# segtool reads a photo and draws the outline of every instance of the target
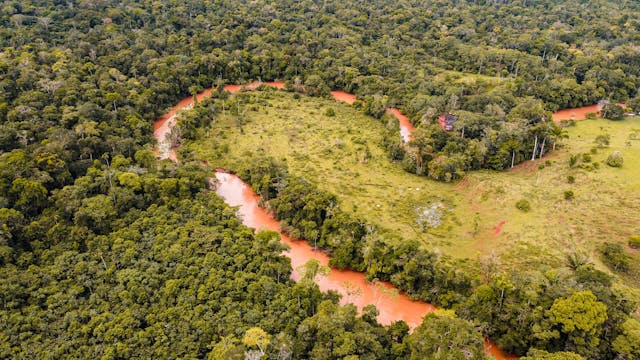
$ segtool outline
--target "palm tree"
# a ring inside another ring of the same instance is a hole
[[[563,128],[554,123],[551,127],[551,134],[553,137],[553,149],[555,152],[556,144],[556,143],[561,141],[563,139],[567,139],[569,136],[567,131]]]

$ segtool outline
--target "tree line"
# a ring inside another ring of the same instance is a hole
[[[261,197],[264,204],[282,223],[282,229],[295,238],[303,238],[313,246],[321,247],[331,255],[330,265],[342,269],[347,268],[364,272],[368,279],[389,281],[411,297],[454,310],[461,317],[477,325],[483,335],[489,337],[503,350],[520,355],[535,354],[544,358],[544,353],[570,352],[561,356],[582,356],[587,359],[610,358],[631,359],[638,355],[637,336],[638,321],[630,316],[637,308],[639,301],[629,291],[616,286],[611,276],[599,270],[582,254],[576,253],[569,255],[564,266],[515,271],[503,271],[496,263],[489,261],[480,273],[465,272],[464,260],[455,260],[423,248],[416,240],[393,241],[393,235],[381,228],[376,228],[340,210],[338,199],[301,177],[288,174],[286,166],[271,158],[255,158],[239,169],[237,174],[251,185]]]

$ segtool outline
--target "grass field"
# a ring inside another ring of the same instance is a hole
[[[211,165],[231,169],[260,155],[270,155],[286,162],[291,172],[315,182],[323,189],[338,195],[342,208],[398,235],[395,240],[413,238],[420,240],[425,246],[459,258],[490,259],[505,268],[525,269],[530,266],[559,265],[565,261],[567,252],[581,252],[591,257],[593,262],[602,268],[597,249],[605,240],[626,244],[629,235],[640,234],[640,132],[637,140],[629,140],[635,128],[640,131],[640,121],[637,117],[617,122],[603,120],[587,120],[567,129],[569,136],[555,152],[544,159],[524,163],[514,169],[504,172],[475,171],[456,183],[441,183],[406,173],[399,164],[389,161],[380,144],[386,125],[391,127],[396,123],[392,117],[380,122],[347,105],[332,100],[303,97],[297,100],[290,94],[282,92],[257,93],[253,95],[266,99],[265,104],[250,106],[241,129],[233,116],[219,116],[202,140],[187,146],[184,151],[192,151],[196,158],[208,161]],[[439,227],[422,229],[418,222],[418,211],[435,208],[443,220]],[[640,286],[640,253],[628,251],[635,264],[626,280]],[[603,162],[613,150],[622,151],[625,161],[622,168],[611,168]],[[593,152],[595,136],[606,133],[610,135],[610,146]],[[585,153],[591,155],[591,162],[579,161],[576,167],[569,168],[570,155]],[[518,199],[528,199],[532,210],[525,213],[515,208]],[[568,190],[574,191],[575,199],[565,201],[563,193]],[[325,116],[327,108],[335,109],[335,116]],[[571,185],[566,178],[571,174],[576,181]]]

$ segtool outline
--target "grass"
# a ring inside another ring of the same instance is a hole
[[[395,119],[376,120],[347,105],[332,100],[303,97],[296,99],[284,92],[266,92],[253,95],[264,100],[262,105],[250,105],[241,129],[233,116],[220,116],[208,131],[209,136],[186,147],[199,159],[208,161],[211,165],[231,169],[259,155],[266,154],[285,161],[291,172],[315,182],[323,189],[338,195],[343,208],[397,235],[392,241],[411,238],[420,240],[424,246],[456,257],[498,262],[504,269],[523,269],[548,265],[557,266],[564,263],[568,252],[578,251],[589,255],[594,263],[604,269],[597,250],[605,240],[626,244],[629,235],[640,234],[640,140],[629,140],[629,136],[640,127],[638,118],[615,122],[604,120],[587,120],[567,129],[570,136],[556,152],[544,159],[524,163],[512,170],[503,172],[480,171],[469,174],[461,181],[449,185],[406,173],[399,164],[389,161],[380,144],[385,128],[395,127]],[[440,227],[423,230],[417,222],[418,211],[430,208],[435,204],[443,215]],[[634,264],[626,280],[640,287],[640,252],[629,252]],[[605,162],[608,155],[615,150],[622,151],[625,163],[622,168],[610,168]],[[606,133],[611,136],[610,146],[592,153],[595,136]],[[569,168],[570,155],[590,153],[591,163],[579,161],[577,167]],[[515,205],[519,199],[526,199],[532,205],[529,212],[519,211]],[[563,193],[572,190],[576,198],[566,201]],[[335,116],[325,116],[327,108],[335,109]],[[566,180],[569,175],[576,177],[572,185]]]

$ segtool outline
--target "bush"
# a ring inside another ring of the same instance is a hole
[[[335,116],[335,112],[333,108],[329,108],[325,111],[325,115],[329,117],[333,117]]]
[[[623,163],[623,157],[620,151],[614,151],[607,159],[607,164],[612,167],[622,167]]]
[[[601,134],[597,136],[596,135],[595,141],[594,141],[600,149],[601,148],[608,147],[610,144],[610,135],[608,134]]]
[[[604,106],[601,111],[602,117],[606,119],[615,120],[622,120],[624,117],[624,109],[620,106],[614,103],[609,103]]]
[[[588,163],[592,161],[592,159],[591,155],[587,153],[583,153],[582,156],[582,161],[586,163]]]
[[[628,245],[632,248],[636,249],[640,249],[640,235],[634,235],[629,237]]]
[[[568,175],[567,177],[567,181],[570,185],[571,184],[575,183],[575,176],[571,175]]]
[[[569,161],[569,166],[572,168],[577,164],[579,160],[579,155],[577,154],[573,154],[575,155],[571,155]]]
[[[585,118],[591,120],[596,119],[597,115],[595,112],[589,112],[585,114]]]
[[[624,252],[624,248],[620,244],[614,243],[605,243],[602,252],[604,262],[608,265],[614,270],[623,272],[628,270],[630,262],[629,256]]]
[[[529,212],[531,208],[530,203],[525,199],[521,199],[516,202],[516,208],[524,212]]]
[[[575,198],[575,195],[573,191],[571,190],[567,190],[565,191],[564,192],[564,199],[567,200],[571,200]]]

